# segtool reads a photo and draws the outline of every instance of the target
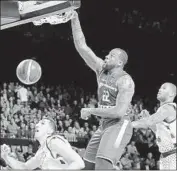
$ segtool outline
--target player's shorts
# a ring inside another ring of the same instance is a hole
[[[177,168],[177,163],[176,165],[177,158],[176,157],[176,153],[175,153],[171,155],[169,155],[169,156],[164,158],[160,158],[160,170],[176,170]]]
[[[92,137],[86,149],[85,155],[84,156],[84,160],[89,161],[87,162],[95,163],[96,158],[101,158],[106,159],[112,162],[113,165],[115,166],[120,159],[125,148],[129,142],[131,138],[133,133],[133,129],[130,121],[126,120],[124,120],[122,121],[117,123],[106,128],[103,128],[101,125]]]

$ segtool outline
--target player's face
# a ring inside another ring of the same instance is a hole
[[[169,88],[168,84],[163,84],[160,88],[158,94],[157,95],[157,99],[160,101],[164,101],[169,97],[170,93],[170,86]]]
[[[111,50],[107,56],[105,58],[104,63],[105,61],[104,68],[104,69],[108,70],[112,69],[118,65],[120,61],[119,56],[119,54],[122,52],[118,51],[120,50],[114,49],[112,50]]]
[[[37,139],[43,137],[45,137],[48,133],[50,129],[49,120],[45,119],[40,120],[36,125],[35,128],[35,137],[34,135],[35,139]]]

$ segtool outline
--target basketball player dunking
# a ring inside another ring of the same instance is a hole
[[[176,103],[173,103],[175,97],[177,92],[176,87],[174,84],[170,83],[166,83],[161,86],[157,95],[157,98],[160,102],[160,106],[156,113],[150,116],[146,110],[143,111],[144,113],[145,118],[143,118],[137,121],[132,122],[134,128],[150,128],[155,132],[158,146],[161,153],[160,164],[160,170],[176,170]],[[155,128],[152,127],[155,126]]]
[[[132,79],[123,69],[125,64],[127,63],[128,57],[125,51],[118,48],[111,50],[104,60],[96,56],[92,50],[87,46],[85,38],[81,28],[80,23],[77,12],[74,12],[74,17],[71,22],[74,41],[75,46],[77,50],[81,56],[90,68],[95,71],[97,78],[98,86],[98,90],[99,108],[83,108],[81,111],[81,117],[86,120],[90,115],[94,115],[98,116],[102,118],[101,125],[95,133],[88,144],[84,158],[86,170],[101,169],[114,169],[120,158],[126,146],[131,138],[133,129],[129,121],[129,117],[125,115],[134,94],[134,83]]]
[[[59,170],[72,169],[83,169],[84,167],[84,162],[78,154],[74,151],[70,145],[67,140],[60,136],[54,134],[56,128],[55,123],[51,118],[47,117],[43,119],[36,125],[35,137],[39,142],[40,143],[40,147],[34,157],[31,158],[25,163],[18,161],[10,156],[10,150],[9,146],[5,145],[5,144],[1,146],[1,158],[3,158],[8,166],[13,169],[28,169],[32,170],[37,168],[40,169],[55,169]]]

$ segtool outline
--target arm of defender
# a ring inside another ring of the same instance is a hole
[[[104,63],[102,59],[96,56],[94,52],[87,46],[85,38],[83,33],[82,30],[79,19],[77,12],[75,11],[74,17],[71,21],[72,31],[74,42],[76,49],[80,55],[84,60],[89,67],[97,73],[99,73],[101,71],[103,63]]]
[[[30,159],[25,163],[17,160],[12,157],[11,157],[8,155],[4,156],[3,158],[7,164],[9,166],[13,169],[28,169],[32,170],[37,168],[39,165],[39,163],[36,157],[33,157]]]
[[[116,105],[115,107],[104,109],[106,108],[91,108],[89,109],[91,114],[98,116],[105,117],[114,118],[121,117],[125,115],[130,103],[131,103],[133,95],[134,95],[134,91],[135,87],[134,83],[131,77],[127,75],[122,77],[117,81],[117,84],[119,91],[116,101]]]
[[[165,106],[159,110],[154,114],[147,118],[144,118],[137,121],[132,122],[133,127],[136,128],[147,128],[157,124],[158,123],[162,122],[164,120],[169,116],[170,110],[171,110],[169,106]]]
[[[61,141],[62,140],[55,138],[57,139],[52,139],[49,143],[49,145],[50,149],[56,153],[56,152],[64,158],[69,164],[69,166],[65,169],[82,169],[86,166],[85,165],[82,159],[72,148],[67,146],[65,142]]]

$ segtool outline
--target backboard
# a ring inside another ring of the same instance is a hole
[[[1,0],[1,30],[6,29],[20,25],[32,22],[47,17],[54,15],[63,13],[72,10],[74,10],[81,7],[81,0],[55,0],[57,1],[51,0],[47,0],[43,1],[39,0],[38,1],[24,0],[20,1],[14,0]]]

